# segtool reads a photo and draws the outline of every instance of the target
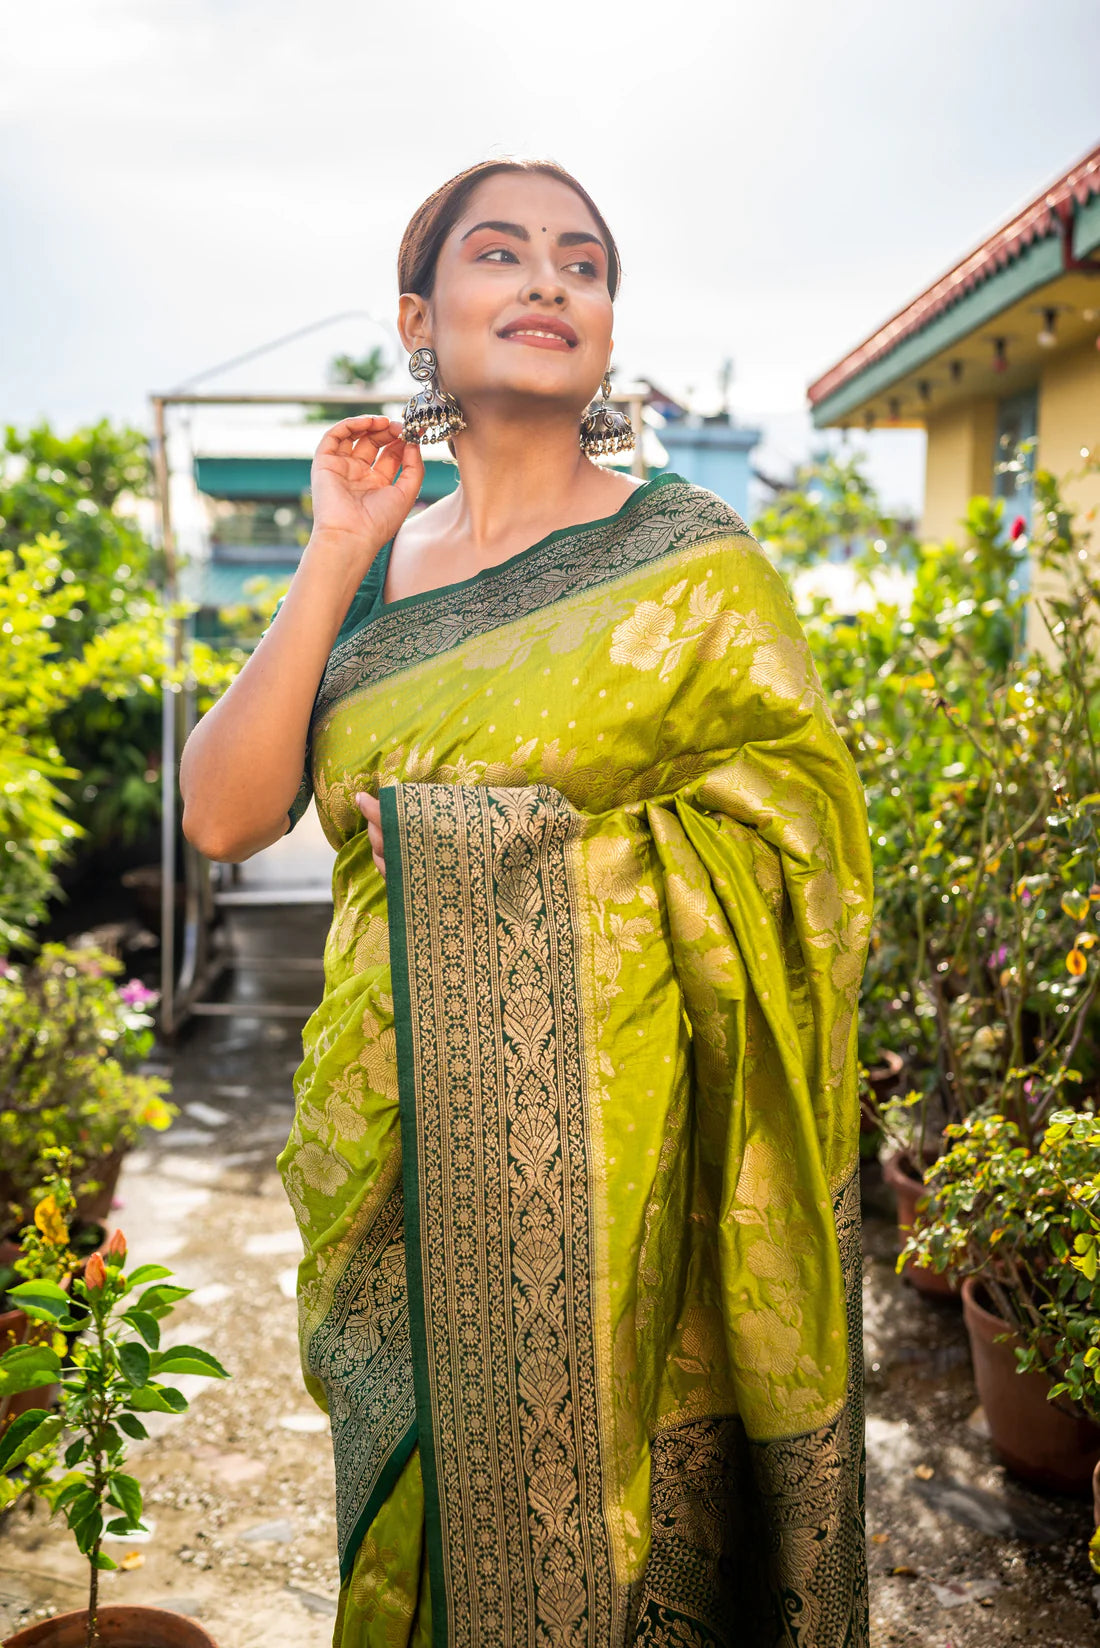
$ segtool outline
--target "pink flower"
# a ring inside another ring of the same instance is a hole
[[[86,1264],[83,1279],[88,1290],[97,1290],[103,1287],[107,1279],[105,1266],[102,1256],[97,1252],[93,1252]]]
[[[158,999],[158,992],[148,989],[140,980],[132,979],[119,989],[119,995],[128,1005],[140,1007],[153,1003]]]
[[[115,1228],[104,1248],[104,1258],[110,1260],[118,1259],[121,1263],[125,1260],[127,1249],[126,1239],[120,1228]]]

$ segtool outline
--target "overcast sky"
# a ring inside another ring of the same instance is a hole
[[[146,424],[148,391],[168,388],[224,359],[339,310],[361,310],[390,323],[396,314],[396,249],[411,212],[438,183],[483,156],[548,155],[575,172],[602,207],[623,254],[613,353],[620,377],[642,374],[710,403],[723,357],[734,358],[734,413],[767,431],[757,460],[780,467],[807,449],[806,385],[1096,142],[1100,132],[1100,0],[832,0],[679,3],[491,5],[485,0],[346,5],[324,0],[7,0],[0,13],[0,418],[20,424],[44,414],[64,428],[102,414]],[[395,334],[355,319],[209,384],[209,388],[312,388],[335,351],[361,352]],[[881,432],[863,439],[888,502],[919,506],[921,435]]]

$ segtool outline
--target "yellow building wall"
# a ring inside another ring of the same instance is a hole
[[[982,397],[929,414],[926,421],[927,435],[924,508],[919,533],[924,540],[960,539],[963,534],[958,522],[965,515],[970,498],[977,493],[992,493],[997,401],[991,397]]]
[[[1100,352],[1091,341],[1052,356],[1039,377],[1037,465],[1050,471],[1061,483],[1063,498],[1077,514],[1077,527],[1082,534],[1091,533],[1090,549],[1093,565],[1100,569],[1100,468],[1079,476],[1086,462],[1081,449],[1088,449],[1094,461],[1100,459]],[[1033,604],[1028,613],[1028,642],[1046,655],[1052,650],[1046,627]],[[1045,573],[1033,564],[1031,575],[1032,593],[1041,599],[1057,592],[1058,580],[1054,574]]]

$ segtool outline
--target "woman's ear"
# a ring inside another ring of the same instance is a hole
[[[430,346],[431,341],[428,306],[422,295],[415,293],[402,293],[399,298],[399,305],[397,326],[403,345],[410,355],[419,347]]]

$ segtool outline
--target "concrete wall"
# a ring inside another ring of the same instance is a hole
[[[997,401],[992,397],[983,397],[928,415],[924,512],[920,524],[920,536],[927,540],[961,539],[959,521],[964,516],[971,496],[992,493]]]
[[[1094,568],[1100,568],[1100,471],[1070,480],[1069,475],[1083,468],[1082,448],[1088,449],[1094,459],[1100,458],[1100,352],[1091,340],[1051,357],[1040,378],[1037,465],[1051,472],[1061,482],[1064,499],[1076,513],[1078,531],[1091,534],[1090,551]],[[1047,630],[1037,610],[1029,609],[1028,642],[1048,655],[1052,650]],[[1041,599],[1057,592],[1059,579],[1032,566],[1032,593]]]

